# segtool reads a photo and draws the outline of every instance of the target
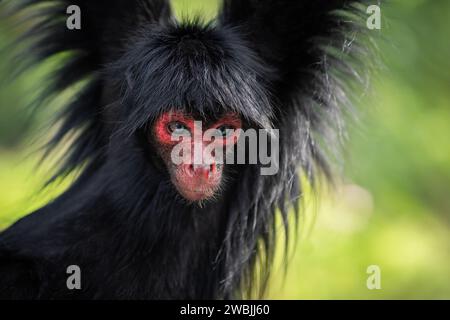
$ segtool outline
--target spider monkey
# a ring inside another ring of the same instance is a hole
[[[53,150],[69,136],[73,137],[54,177],[80,172],[67,191],[40,209],[21,219],[0,234],[0,298],[9,299],[219,299],[242,298],[254,287],[263,292],[270,272],[276,236],[276,214],[280,215],[285,229],[290,225],[289,214],[297,215],[302,188],[299,172],[312,183],[320,176],[330,176],[328,149],[336,146],[350,92],[345,84],[352,76],[355,57],[365,49],[347,35],[363,33],[359,21],[364,0],[224,0],[220,12],[213,21],[205,22],[197,18],[177,21],[167,0],[20,0],[7,3],[5,11],[13,17],[16,12],[28,18],[26,34],[17,42],[30,46],[12,63],[18,74],[56,55],[62,56],[60,66],[43,89],[42,104],[68,89],[77,90],[60,115],[60,127],[48,144],[48,150]],[[227,164],[208,156],[194,164],[189,161],[174,163],[171,156],[176,145],[171,138],[173,134],[192,139],[185,143],[204,145],[202,130],[210,129],[219,134],[213,142],[231,149],[237,148],[238,130],[279,128],[278,172],[271,175],[260,175],[261,164]],[[81,29],[70,30],[66,27],[67,9],[71,5],[79,6],[82,17]],[[67,268],[74,265],[81,269],[81,287],[72,290],[67,287]],[[193,134],[196,121],[203,125],[199,135]]]

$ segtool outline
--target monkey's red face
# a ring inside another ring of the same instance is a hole
[[[212,122],[205,122],[188,115],[178,112],[168,112],[159,117],[153,127],[153,134],[158,152],[165,164],[173,184],[180,194],[186,199],[192,202],[206,200],[215,196],[220,189],[227,151],[237,143],[242,123],[240,117],[232,112]]]

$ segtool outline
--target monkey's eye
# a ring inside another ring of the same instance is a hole
[[[219,136],[226,137],[231,136],[233,132],[235,129],[234,127],[227,125],[222,125],[216,129]]]
[[[171,134],[180,135],[190,135],[190,132],[187,126],[180,122],[176,121],[168,124],[168,130]]]

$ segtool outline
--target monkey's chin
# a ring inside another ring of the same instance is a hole
[[[172,175],[171,180],[179,194],[187,201],[193,203],[195,202],[200,203],[215,198],[220,188],[222,178],[221,177],[221,171],[216,171],[212,173],[201,170],[195,171],[193,172],[181,167],[182,170],[179,169]]]

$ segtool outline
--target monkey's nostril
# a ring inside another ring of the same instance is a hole
[[[216,169],[216,165],[214,163],[210,165],[210,171],[211,173],[215,173]]]
[[[188,174],[192,176],[195,174],[195,169],[193,164],[189,164],[187,168]]]

